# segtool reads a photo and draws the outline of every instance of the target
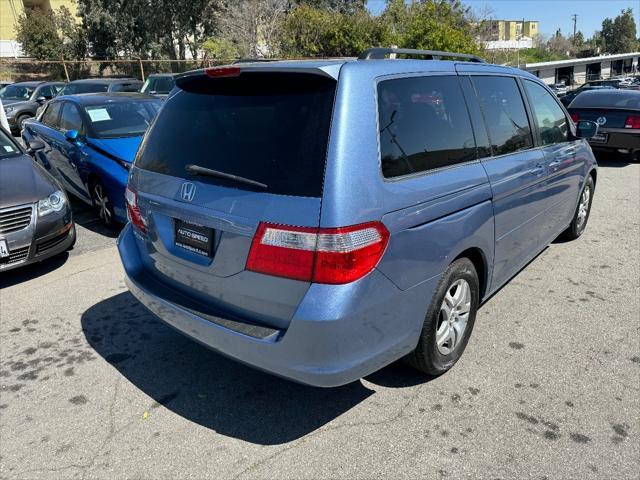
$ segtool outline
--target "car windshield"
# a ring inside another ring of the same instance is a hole
[[[0,98],[3,100],[28,100],[34,92],[35,88],[34,86],[17,85],[13,84],[0,89]]]
[[[164,76],[160,77],[151,77],[147,79],[143,86],[141,90],[142,93],[157,94],[168,94],[174,88],[175,82],[172,77],[167,77]]]
[[[95,105],[89,105],[84,107],[89,118],[94,135],[98,138],[113,138],[135,136],[143,135],[159,110],[162,104],[160,100],[153,100],[116,102]]]
[[[100,93],[108,91],[108,85],[103,83],[70,83],[64,87],[60,93],[60,95],[72,95],[90,93]]]
[[[14,156],[21,153],[19,149],[16,145],[2,129],[0,129],[0,159],[8,157]]]

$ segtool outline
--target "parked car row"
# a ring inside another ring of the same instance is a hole
[[[0,99],[3,105],[11,131],[17,135],[22,129],[25,120],[35,117],[44,104],[58,95],[75,95],[91,93],[140,92],[160,97],[166,97],[173,87],[175,74],[168,73],[164,74],[152,74],[143,82],[134,78],[93,78],[76,80],[68,83],[62,82],[46,82],[48,81],[8,83],[0,86]]]
[[[243,363],[303,383],[326,387],[349,383],[401,358],[427,374],[440,375],[454,366],[466,348],[479,306],[560,235],[573,241],[586,229],[597,180],[597,165],[589,144],[607,146],[619,137],[619,119],[627,114],[623,129],[636,136],[635,97],[616,96],[604,114],[594,106],[573,111],[575,122],[549,88],[528,72],[484,63],[477,56],[398,49],[370,49],[357,59],[248,63],[193,71],[160,88],[164,79],[149,80],[143,89],[161,95],[170,87],[173,92],[165,101],[146,94],[109,93],[59,96],[47,103],[37,118],[23,122],[22,137],[34,159],[30,168],[50,179],[52,187],[24,201],[33,210],[69,205],[63,189],[97,208],[104,223],[129,219],[117,241],[130,292],[168,324],[203,344]],[[2,235],[7,259],[13,255],[15,231]],[[22,150],[11,138],[7,157],[24,158]],[[390,55],[410,55],[414,59],[387,60]],[[609,124],[604,144],[598,127]],[[0,268],[11,268],[10,260],[0,260]],[[37,259],[28,247],[26,261]]]

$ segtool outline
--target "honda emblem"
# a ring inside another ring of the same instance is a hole
[[[185,201],[191,202],[193,199],[195,195],[196,190],[196,186],[194,183],[188,182],[184,182],[181,187],[181,199]]]

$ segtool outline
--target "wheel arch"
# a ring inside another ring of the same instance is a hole
[[[487,258],[484,252],[478,247],[471,247],[460,253],[453,261],[463,258],[469,259],[473,264],[477,272],[480,285],[480,298],[481,302],[486,295],[489,283],[489,271]]]

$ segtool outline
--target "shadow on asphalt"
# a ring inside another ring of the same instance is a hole
[[[599,167],[606,168],[623,168],[628,166],[633,163],[629,156],[613,152],[595,152],[595,154]]]
[[[304,386],[249,368],[209,350],[172,329],[146,310],[129,292],[124,292],[94,305],[83,314],[81,319],[83,331],[91,347],[133,384],[155,400],[150,411],[162,405],[188,420],[225,435],[258,444],[271,445],[286,443],[306,435],[346,412],[375,393],[358,381],[342,387],[327,389]],[[390,387],[404,387],[427,382],[428,378],[397,363],[366,378],[373,383]]]
[[[93,232],[106,237],[115,238],[119,235],[121,228],[109,228],[104,225],[99,218],[96,210],[82,201],[70,195],[70,202],[75,223]]]
[[[47,274],[59,268],[64,265],[69,257],[69,252],[63,252],[63,253],[36,263],[4,272],[0,273],[0,289],[6,288],[24,282],[34,279]]]

